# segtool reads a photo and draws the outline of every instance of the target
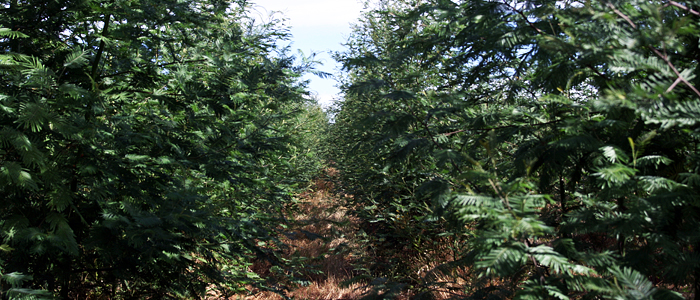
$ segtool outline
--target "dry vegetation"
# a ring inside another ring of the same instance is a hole
[[[368,292],[372,294],[368,287],[372,283],[366,282],[358,282],[347,285],[343,283],[360,274],[356,267],[369,264],[373,261],[387,259],[380,253],[370,253],[369,248],[361,241],[362,237],[357,233],[363,231],[361,221],[351,215],[347,208],[342,206],[342,197],[351,197],[347,195],[339,195],[335,187],[337,171],[332,168],[326,170],[325,175],[315,180],[309,190],[299,196],[297,202],[288,208],[288,212],[295,225],[287,229],[282,241],[289,246],[282,255],[287,259],[300,259],[305,261],[310,270],[317,270],[321,272],[309,271],[299,275],[310,283],[305,286],[298,286],[286,294],[289,298],[316,300],[354,300],[362,298]],[[432,294],[432,299],[441,300],[460,294],[461,286],[465,283],[460,277],[467,275],[465,270],[454,270],[444,273],[437,266],[453,260],[450,249],[434,248],[429,251],[388,251],[393,255],[397,255],[409,269],[414,271],[417,278],[430,286],[428,293]],[[260,291],[247,296],[239,295],[229,299],[264,300],[280,300],[284,297],[272,292]],[[257,261],[251,270],[264,277],[273,276],[269,270],[271,265],[264,261]],[[415,296],[415,292],[405,291],[395,299],[406,300]]]
[[[301,194],[295,206],[289,208],[297,225],[289,230],[283,241],[290,246],[285,252],[286,258],[306,258],[312,267],[323,272],[317,274],[310,272],[302,275],[309,281],[310,285],[298,287],[286,295],[295,299],[327,299],[331,300],[354,299],[359,299],[363,291],[362,284],[357,283],[347,286],[343,286],[343,282],[350,279],[355,275],[353,266],[354,260],[352,249],[358,249],[355,239],[355,234],[357,230],[357,221],[349,216],[346,209],[340,206],[339,195],[334,193],[334,178],[337,174],[337,170],[329,169],[324,176],[315,180],[313,186],[305,193]],[[269,292],[263,292],[244,298],[251,300],[272,300],[283,299],[279,295]],[[264,269],[270,267],[264,263],[259,263],[253,266],[256,272],[265,273]]]

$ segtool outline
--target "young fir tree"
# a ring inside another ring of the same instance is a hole
[[[698,87],[697,69],[698,3],[663,1],[544,1],[381,1],[367,15],[347,44],[348,50],[338,55],[348,71],[344,86],[346,97],[336,117],[335,131],[344,141],[348,179],[358,186],[354,201],[371,205],[363,216],[370,222],[389,225],[391,235],[404,235],[404,228],[422,228],[421,233],[439,232],[451,236],[453,259],[422,276],[425,297],[448,282],[435,280],[447,276],[464,288],[454,297],[477,298],[680,298],[667,288],[688,292],[700,288],[698,184],[697,153]],[[427,225],[428,216],[440,216],[442,221]],[[398,226],[406,215],[414,226]],[[405,275],[395,280],[416,283]]]
[[[297,78],[313,65],[295,66],[294,59],[276,44],[287,36],[283,28],[274,23],[254,26],[246,11],[247,1],[226,2],[216,1],[31,1],[13,0],[2,2],[0,18],[0,189],[4,198],[0,206],[0,291],[3,297],[59,296],[63,298],[94,296],[117,298],[198,298],[214,288],[220,297],[244,290],[246,285],[280,289],[279,283],[267,284],[248,269],[252,257],[269,261],[281,270],[288,267],[272,251],[278,243],[273,230],[282,220],[279,210],[297,184],[289,174],[302,178],[288,156],[290,147],[303,147],[285,132],[306,103],[304,85]]]

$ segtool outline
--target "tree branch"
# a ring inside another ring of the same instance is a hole
[[[589,64],[584,65],[591,70],[599,76],[607,80],[609,80],[611,79],[604,74],[603,74],[598,70],[591,65]]]
[[[700,16],[700,12],[698,12],[687,7],[677,2],[673,1],[668,1],[670,2],[663,6],[665,7],[672,6],[673,6],[677,7],[689,12],[694,15],[699,16]]]
[[[675,67],[668,59],[667,55],[662,54],[661,52],[656,49],[652,47],[649,47],[653,52],[663,60],[666,62],[666,63],[672,70],[676,75],[678,77],[676,81],[680,80],[682,82],[692,90],[697,95],[700,97],[700,91],[699,91],[689,82],[685,79]],[[666,91],[669,92],[674,86],[675,88],[676,83],[674,81],[674,84]]]
[[[93,61],[92,67],[91,76],[93,80],[97,80],[97,75],[100,61],[105,47],[105,43],[104,39],[108,32],[108,28],[110,23],[111,15],[112,14],[107,14],[105,15],[104,26],[102,32],[102,36],[98,50]]]
[[[654,48],[650,46],[646,46],[650,49],[670,67],[677,77],[676,81],[666,90],[667,93],[673,90],[679,81],[682,82],[691,89],[694,93],[700,97],[700,92],[689,82],[685,79],[670,61],[667,55]],[[611,8],[617,15],[621,17],[629,23],[633,28],[637,28],[636,24],[627,16],[623,13],[615,8],[611,3],[607,3],[607,6]],[[673,5],[684,9],[688,9],[687,8],[673,1],[669,1],[669,5]]]
[[[534,29],[537,33],[541,34],[545,34],[545,32],[540,29],[527,19],[527,17],[522,11],[518,10],[514,7],[508,3],[504,1],[502,3],[510,8],[517,13],[522,16],[522,17],[529,26]]]
[[[538,34],[547,35],[547,33],[535,26],[536,25],[528,20],[526,15],[521,11],[516,9],[516,8],[505,2],[502,3],[507,6],[520,15],[526,21],[529,26],[535,30]],[[588,64],[584,66],[590,69],[594,72],[599,76],[603,77],[606,80],[610,80],[610,79],[599,71],[589,64]],[[610,3],[609,5],[615,10],[616,10]],[[636,28],[636,25],[632,24],[632,25]],[[628,18],[627,19],[631,22]]]
[[[608,2],[607,5],[609,7],[619,16],[623,18],[625,20],[635,29],[637,28],[636,24],[633,23],[630,18],[620,11],[616,9],[614,5]]]

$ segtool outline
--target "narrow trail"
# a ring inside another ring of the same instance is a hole
[[[343,206],[350,195],[343,194],[335,187],[339,180],[338,171],[333,168],[327,168],[322,175],[316,178],[306,192],[299,195],[294,203],[285,209],[291,225],[282,232],[281,241],[288,246],[281,254],[283,258],[297,263],[302,262],[306,269],[296,275],[310,284],[294,287],[285,295],[296,300],[357,300],[375,295],[387,292],[391,285],[382,285],[386,278],[382,277],[377,278],[367,277],[367,269],[372,260],[384,260],[388,259],[369,252],[368,243],[371,244],[362,228],[360,219],[352,215],[348,208]],[[427,275],[428,271],[443,263],[454,259],[446,248],[433,249],[421,256],[410,251],[388,252],[404,260],[405,264],[419,276]],[[448,275],[437,272],[429,272],[434,284],[430,293],[430,299],[451,299],[465,282],[460,279],[453,279]],[[261,300],[282,300],[283,297],[273,292],[263,291],[255,292],[250,296],[231,299]],[[270,264],[263,260],[254,264],[251,270],[265,278],[271,278]],[[403,290],[393,296],[398,300],[407,300],[417,295],[412,289]],[[359,275],[365,275],[365,281],[347,285],[343,283]],[[386,247],[393,247],[396,245],[382,244]],[[377,290],[377,284],[385,287]]]
[[[336,194],[335,183],[339,172],[333,168],[327,168],[323,175],[314,180],[313,184],[308,191],[301,194],[294,205],[288,208],[295,225],[287,229],[282,239],[289,247],[282,256],[288,259],[296,259],[305,260],[310,271],[300,276],[311,283],[306,286],[301,286],[292,290],[287,296],[297,299],[332,300],[352,300],[360,298],[363,290],[361,284],[353,284],[343,288],[342,283],[356,275],[353,266],[356,255],[353,251],[360,248],[357,242],[358,220],[351,217],[346,208],[342,207],[342,195]],[[249,300],[277,300],[283,297],[271,292],[262,292],[245,298]],[[269,268],[268,264],[253,265],[255,273],[265,273],[265,268]]]

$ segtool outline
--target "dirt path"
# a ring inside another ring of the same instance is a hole
[[[352,278],[354,274],[353,262],[354,257],[352,249],[358,249],[356,242],[357,222],[350,217],[346,209],[341,206],[340,195],[335,194],[335,186],[334,182],[337,176],[337,171],[331,168],[326,170],[324,175],[317,179],[309,190],[299,196],[296,203],[288,209],[295,225],[287,229],[282,240],[290,247],[284,252],[284,258],[306,260],[306,264],[310,270],[318,270],[322,273],[308,272],[300,275],[311,283],[307,286],[297,287],[287,295],[296,299],[333,300],[348,300],[361,298],[361,287],[358,283],[343,288],[341,283]],[[244,298],[251,300],[272,300],[283,299],[278,295],[268,292],[264,292]],[[253,266],[262,269],[256,271],[264,272],[265,265]]]

